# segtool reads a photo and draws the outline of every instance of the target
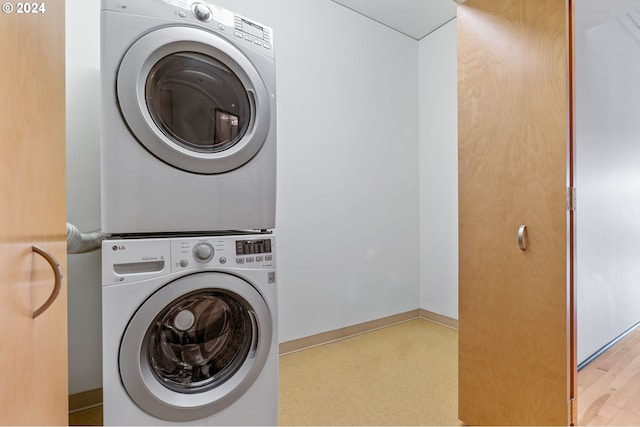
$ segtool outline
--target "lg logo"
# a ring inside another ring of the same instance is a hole
[[[116,245],[112,246],[112,251],[123,250],[127,248],[123,245]]]

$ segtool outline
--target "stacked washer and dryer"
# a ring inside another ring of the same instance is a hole
[[[101,21],[101,146],[102,230],[112,236],[103,242],[102,295],[104,425],[277,425],[278,401],[277,293],[275,240],[276,130],[274,46],[271,28],[204,1],[176,0],[102,0]]]

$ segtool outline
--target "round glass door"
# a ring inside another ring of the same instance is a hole
[[[254,328],[258,325],[253,325],[248,309],[234,295],[215,290],[205,290],[194,292],[178,299],[163,309],[149,327],[143,345],[143,352],[147,352],[148,362],[158,382],[175,391],[186,393],[200,392],[218,386],[233,376],[246,358],[250,347]]]
[[[209,56],[193,52],[179,52],[163,58],[152,67],[147,78],[145,92],[147,107],[156,126],[163,132],[165,136],[186,149],[201,153],[211,153],[223,151],[235,145],[246,134],[251,118],[252,111],[246,89],[238,77],[223,63]]]
[[[264,366],[270,351],[272,336],[272,318],[267,304],[260,293],[249,283],[236,276],[219,272],[202,272],[182,277],[160,288],[141,305],[132,317],[123,335],[119,355],[119,367],[122,384],[131,398],[139,407],[157,418],[170,421],[189,421],[205,418],[225,408],[236,400],[254,383]]]
[[[271,98],[258,71],[246,55],[226,40],[215,34],[191,27],[167,27],[150,32],[136,41],[125,54],[118,70],[116,89],[119,107],[130,131],[144,148],[160,160],[178,169],[201,174],[223,173],[240,167],[256,155],[266,140],[271,124]]]

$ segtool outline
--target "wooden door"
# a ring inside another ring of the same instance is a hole
[[[62,280],[60,293],[51,306],[34,320],[32,313],[48,300],[54,285],[54,267],[32,248],[35,244],[57,259],[64,277],[66,269],[65,146],[65,103],[64,0],[48,0],[36,9],[29,3],[6,2],[0,15],[0,52],[2,64],[0,73],[0,93],[2,97],[0,116],[0,185],[1,189],[0,230],[0,317],[0,425],[64,425],[68,423],[67,327],[66,282]]]
[[[568,425],[571,421],[571,400],[575,391],[572,328],[571,225],[566,196],[571,174],[570,0],[467,0],[458,10],[459,192],[459,419],[469,425]],[[525,228],[521,250],[517,234],[524,224]]]

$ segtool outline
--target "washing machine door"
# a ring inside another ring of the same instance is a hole
[[[237,48],[225,39],[213,33],[190,27],[165,27],[148,33],[136,41],[125,53],[117,74],[117,97],[121,112],[130,130],[144,147],[163,162],[182,170],[202,174],[222,173],[238,168],[247,162],[260,150],[269,132],[271,109],[269,94],[261,77],[251,61]]]
[[[119,366],[122,383],[132,400],[143,410],[159,419],[178,422],[203,419],[225,408],[238,399],[254,382],[263,368],[271,347],[272,333],[272,318],[268,307],[261,295],[250,283],[236,276],[219,272],[202,272],[183,277],[167,284],[156,292],[141,305],[130,321],[122,338],[119,356]]]

